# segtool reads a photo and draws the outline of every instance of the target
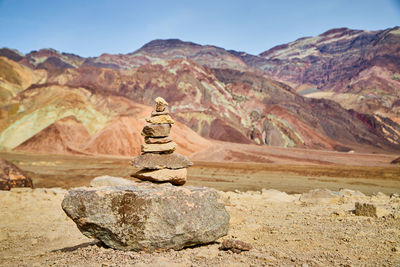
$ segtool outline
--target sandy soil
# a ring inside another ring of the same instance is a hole
[[[106,248],[83,236],[72,221],[65,215],[61,208],[61,202],[66,190],[60,189],[18,189],[0,192],[0,266],[7,266],[277,266],[396,266],[400,264],[400,219],[399,215],[379,218],[356,216],[350,211],[354,208],[354,198],[344,198],[327,203],[281,202],[274,202],[266,195],[259,192],[236,193],[232,192],[221,193],[231,217],[229,235],[213,244],[175,251],[169,251],[150,254],[134,252],[124,252]],[[227,237],[251,243],[254,249],[240,254],[219,250],[220,242]],[[400,197],[391,198],[380,194],[378,196],[364,197],[357,200],[372,203],[384,203],[400,209]]]
[[[329,203],[274,202],[259,192],[221,192],[231,218],[228,238],[238,239],[252,244],[255,249],[239,254],[218,250],[223,238],[216,243],[177,251],[170,251],[152,254],[116,251],[102,246],[82,235],[71,220],[62,212],[61,203],[66,190],[51,188],[58,187],[68,188],[87,185],[95,176],[108,175],[129,178],[135,170],[129,166],[129,158],[90,157],[57,155],[34,155],[14,153],[0,153],[0,157],[9,160],[24,170],[33,180],[36,189],[17,189],[10,191],[0,191],[0,266],[190,266],[289,266],[400,266],[400,217],[373,218],[356,216],[352,213],[356,199],[343,199]],[[291,193],[302,193],[314,188],[328,188],[336,191],[343,187],[358,190],[368,194],[383,192],[388,195],[400,192],[400,167],[388,164],[395,155],[349,154],[330,152],[311,152],[306,158],[303,151],[272,149],[267,152],[282,158],[281,163],[244,163],[195,161],[195,166],[189,169],[189,185],[213,187],[223,191],[245,191],[272,188]],[[357,200],[364,202],[380,202],[400,208],[400,199],[381,195],[369,196]],[[329,163],[315,162],[318,157]],[[303,155],[307,161],[298,161]],[[240,153],[238,159],[244,159]],[[241,150],[248,155],[252,153]]]

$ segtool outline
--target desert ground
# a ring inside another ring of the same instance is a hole
[[[168,251],[149,254],[141,252],[123,252],[104,247],[94,240],[84,237],[61,208],[61,201],[69,188],[88,185],[94,177],[104,175],[117,176],[135,180],[129,176],[136,170],[129,166],[129,158],[55,155],[33,155],[17,153],[1,153],[0,157],[7,159],[18,166],[33,179],[35,189],[14,189],[0,192],[0,266],[7,266],[396,266],[400,265],[400,197],[396,194],[400,193],[400,167],[388,164],[396,155],[328,153],[328,163],[320,163],[313,161],[322,155],[309,153],[310,162],[299,162],[295,160],[288,162],[259,163],[194,161],[195,165],[189,169],[187,185],[213,187],[220,191],[221,196],[231,217],[229,234],[212,244],[188,248],[178,251]],[[300,194],[316,188],[325,188],[335,191],[345,188],[361,191],[365,196],[356,193],[331,199],[302,199]],[[353,212],[356,201],[380,205],[391,211],[389,215],[374,217],[356,216]],[[220,242],[228,238],[250,243],[254,249],[239,254],[219,250]],[[267,190],[272,188],[289,194]],[[273,155],[282,155],[282,151]]]
[[[389,195],[400,191],[400,167],[389,163],[399,155],[387,154],[365,154],[357,153],[351,154],[338,152],[270,147],[266,149],[261,146],[251,145],[240,145],[222,142],[208,150],[191,156],[195,166],[189,168],[187,185],[211,187],[223,191],[238,191],[258,190],[271,188],[290,193],[301,193],[317,188],[325,188],[337,191],[341,188],[346,188],[360,191],[366,194],[381,192]],[[94,177],[105,175],[115,176],[135,180],[131,176],[136,170],[129,164],[132,158],[126,157],[58,155],[15,153],[0,153],[0,157],[10,161],[20,167],[33,181],[35,188],[45,188],[60,187],[66,189],[79,186],[87,186]]]

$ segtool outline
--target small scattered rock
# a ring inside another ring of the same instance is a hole
[[[243,251],[248,251],[252,249],[252,245],[248,243],[238,240],[231,239],[227,239],[223,241],[219,249],[222,250],[229,250],[235,253],[240,253]]]
[[[11,188],[15,188],[26,187],[33,188],[33,184],[31,179],[21,170],[16,166],[10,162],[6,160],[2,159],[0,159],[0,190],[10,190]]]
[[[376,217],[384,217],[390,215],[390,212],[384,208],[383,207],[379,207],[373,204],[363,203],[356,202],[355,205],[355,215],[359,216]]]
[[[371,204],[355,202],[355,213],[357,216],[361,216],[376,217],[376,206]]]

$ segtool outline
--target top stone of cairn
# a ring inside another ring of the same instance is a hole
[[[167,109],[168,104],[162,97],[158,97],[155,99],[156,105],[156,112],[161,112],[165,111],[166,107]]]
[[[169,113],[167,108],[168,104],[163,98],[159,97],[158,96],[155,100],[156,106],[156,110],[153,110],[150,118],[146,118],[146,122],[147,122],[151,124],[174,124],[174,120],[169,116]]]

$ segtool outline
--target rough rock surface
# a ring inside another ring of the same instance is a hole
[[[186,167],[181,169],[175,169],[177,170],[171,169],[149,170],[144,169],[139,171],[134,174],[133,173],[133,177],[140,179],[140,180],[156,182],[169,182],[175,185],[183,185],[186,181],[187,175],[187,171]]]
[[[376,206],[372,205],[373,204],[362,203],[356,202],[355,205],[355,213],[357,216],[361,216],[376,217]]]
[[[156,116],[149,118],[146,119],[146,122],[154,124],[174,124],[174,120],[168,115],[158,115],[160,116]]]
[[[33,186],[32,180],[23,173],[18,167],[6,160],[2,159],[0,159],[0,190],[10,190],[11,188],[20,187],[28,187],[32,188]]]
[[[251,244],[238,240],[231,239],[227,239],[222,242],[220,249],[221,250],[230,250],[235,253],[240,253],[243,251],[248,251],[252,249],[252,248]]]
[[[230,217],[223,204],[218,201],[218,194],[216,190],[202,187],[175,187],[169,184],[157,185],[146,183],[137,183],[130,186],[91,188],[77,188],[68,192],[62,203],[62,208],[75,223],[83,234],[89,237],[95,237],[108,246],[119,250],[149,251],[173,249],[179,249],[189,246],[210,243],[227,234]]]
[[[170,143],[158,144],[142,144],[141,147],[141,151],[145,153],[171,153],[176,150],[177,146],[175,142],[168,142]]]
[[[191,166],[194,164],[187,157],[176,153],[172,154],[167,154],[163,155],[151,153],[146,153],[141,155],[134,158],[131,162],[133,167],[139,168],[150,169],[162,169],[166,168],[173,169],[177,169],[186,168]]]
[[[105,175],[106,176],[100,176],[95,178],[90,182],[90,186],[93,187],[112,186],[130,185],[136,182],[127,179]]]
[[[169,137],[154,138],[152,137],[145,137],[145,139],[144,139],[146,144],[162,144],[172,142],[172,139]]]
[[[375,204],[364,203],[356,202],[355,205],[355,215],[359,216],[376,217],[384,217],[390,215],[390,211],[386,209]]]
[[[142,135],[144,136],[153,137],[168,137],[171,129],[171,125],[169,124],[146,124],[143,129],[142,131]]]

